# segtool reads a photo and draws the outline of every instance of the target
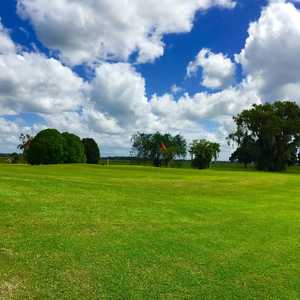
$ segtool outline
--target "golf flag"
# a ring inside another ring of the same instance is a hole
[[[160,146],[160,150],[162,151],[166,151],[167,149],[167,148],[164,143],[161,143]]]

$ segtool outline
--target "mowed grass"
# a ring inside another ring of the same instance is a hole
[[[202,171],[187,169],[158,169],[149,167],[68,165],[31,167],[23,165],[0,165],[0,299],[300,299],[300,174],[295,168],[292,172],[271,174],[226,167]]]

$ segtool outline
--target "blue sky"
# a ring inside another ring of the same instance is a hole
[[[127,155],[130,149],[130,136],[137,131],[160,131],[184,134],[190,142],[193,138],[208,138],[222,143],[222,158],[226,159],[232,150],[226,146],[225,137],[233,127],[232,116],[252,104],[286,98],[298,101],[298,65],[294,63],[298,45],[299,3],[281,0],[276,1],[248,0],[244,1],[222,0],[217,1],[181,0],[160,2],[156,0],[149,0],[148,11],[144,11],[139,2],[133,0],[130,8],[120,5],[121,1],[99,0],[82,5],[82,1],[55,0],[46,5],[40,0],[2,0],[0,6],[1,25],[0,46],[0,101],[1,105],[0,130],[3,141],[0,152],[11,151],[16,147],[18,135],[22,132],[34,133],[46,127],[55,127],[62,131],[67,130],[82,136],[93,136],[99,143],[104,154]],[[277,78],[273,70],[280,70]],[[253,30],[248,31],[253,21]],[[286,50],[280,47],[286,43]]]
[[[248,27],[250,22],[258,19],[261,11],[261,7],[266,4],[266,1],[245,0],[247,1],[240,1],[234,10],[221,10],[217,8],[211,9],[206,12],[198,12],[193,30],[189,33],[185,34],[177,34],[167,35],[164,40],[168,46],[165,55],[159,59],[153,64],[142,65],[139,69],[147,80],[147,90],[149,94],[156,93],[160,94],[164,93],[174,84],[184,87],[188,92],[195,93],[199,91],[199,78],[195,78],[185,79],[186,71],[186,67],[190,61],[194,59],[201,48],[208,48],[217,53],[222,52],[232,57],[242,49],[246,40]]]
[[[258,19],[262,6],[266,5],[267,1],[261,0],[246,0],[238,2],[235,10],[226,10],[218,8],[213,8],[204,12],[201,11],[196,14],[195,21],[192,31],[188,33],[168,34],[163,37],[166,44],[166,50],[165,54],[153,63],[139,65],[137,68],[143,75],[147,82],[147,94],[161,94],[168,92],[171,86],[175,84],[181,86],[191,93],[199,92],[199,80],[192,78],[188,80],[185,78],[187,65],[198,53],[201,48],[208,48],[217,53],[222,52],[232,57],[242,49],[246,40],[249,23]],[[49,49],[42,44],[36,36],[35,32],[30,23],[21,19],[16,12],[16,0],[2,0],[0,13],[3,25],[10,30],[13,40],[30,50],[33,50],[33,44],[42,52],[51,57]],[[86,79],[90,79],[90,77],[83,68],[75,67],[75,71]]]

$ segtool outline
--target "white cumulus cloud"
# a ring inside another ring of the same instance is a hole
[[[14,53],[16,50],[15,46],[8,33],[3,26],[1,22],[1,17],[0,19],[0,54],[3,54]]]
[[[64,66],[61,62],[55,59],[47,57],[39,53],[30,53],[23,51],[16,51],[17,48],[1,24],[0,29],[0,114],[12,114],[24,112],[51,113],[56,113],[68,110],[72,110],[83,102],[83,96],[84,84],[83,80],[74,73],[69,68]]]
[[[212,52],[208,49],[202,49],[198,54],[194,61],[190,62],[187,68],[187,75],[190,77],[196,74],[200,68],[202,71],[202,78],[201,85],[205,87],[214,89],[217,88],[224,88],[229,86],[234,83],[235,73],[235,64],[231,60],[231,59],[225,56],[221,53],[216,54]]]
[[[59,50],[63,59],[72,64],[80,64],[86,62],[92,62],[98,59],[104,60],[111,59],[126,61],[133,52],[138,54],[138,62],[152,61],[164,53],[164,44],[162,40],[163,34],[189,32],[192,27],[195,14],[198,10],[205,10],[214,6],[226,8],[233,8],[236,4],[231,0],[149,0],[145,1],[137,0],[84,0],[18,0],[18,12],[21,17],[30,19],[41,41],[49,48]]]
[[[236,60],[241,64],[246,75],[256,84],[256,88],[264,101],[271,101],[287,99],[294,100],[300,103],[300,75],[299,77],[300,63],[299,57],[300,49],[300,12],[292,3],[288,3],[284,1],[272,1],[268,6],[264,8],[258,21],[252,23],[249,28],[249,34],[244,47],[240,54],[236,56]]]

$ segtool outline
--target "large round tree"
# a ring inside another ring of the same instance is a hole
[[[267,103],[259,105],[255,105],[251,108],[243,111],[233,119],[237,126],[235,131],[229,137],[230,140],[237,144],[238,148],[234,155],[242,153],[248,155],[238,155],[237,159],[241,162],[246,163],[250,155],[251,159],[258,170],[271,171],[281,171],[286,169],[288,165],[296,163],[298,150],[300,146],[300,108],[297,103],[286,101],[279,101],[271,104]]]
[[[86,161],[85,149],[83,144],[80,138],[74,134],[69,133],[65,131],[62,135],[63,139],[63,150],[64,154],[63,155],[63,159],[64,163],[82,163]]]
[[[30,144],[27,154],[28,162],[33,165],[46,164],[55,164],[63,162],[63,138],[61,134],[55,129],[47,129],[38,133],[34,138]]]
[[[86,162],[89,164],[98,164],[100,159],[100,151],[98,146],[94,139],[88,138],[86,138],[82,140],[82,142],[84,146],[86,158]]]

